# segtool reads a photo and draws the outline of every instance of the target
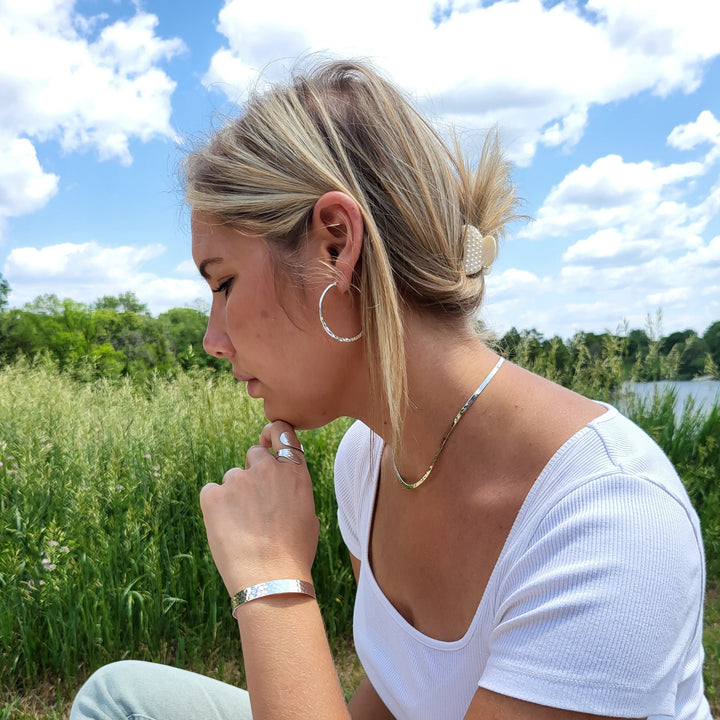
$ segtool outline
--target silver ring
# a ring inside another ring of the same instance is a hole
[[[301,461],[295,456],[294,451],[298,450],[296,448],[285,447],[278,450],[275,454],[275,456],[278,461],[283,458],[291,461],[296,464],[301,464]]]
[[[280,436],[280,441],[284,447],[289,448],[296,450],[300,452],[304,455],[304,448],[300,442],[300,447],[297,447],[288,442],[289,437],[288,433],[284,432]]]

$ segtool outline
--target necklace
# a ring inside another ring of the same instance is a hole
[[[501,356],[496,364],[479,386],[468,399],[460,409],[443,438],[439,448],[426,471],[418,481],[414,483],[407,483],[400,474],[393,455],[393,466],[396,477],[403,486],[408,489],[414,489],[420,486],[430,475],[448,439],[456,426],[464,414],[468,410],[490,382],[503,363],[504,359]]]

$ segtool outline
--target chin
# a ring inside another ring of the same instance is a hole
[[[328,424],[339,417],[333,416],[329,414],[322,416],[299,412],[288,409],[273,408],[266,400],[264,406],[265,415],[269,422],[282,421],[286,422],[292,426],[295,430],[311,430],[320,428]]]

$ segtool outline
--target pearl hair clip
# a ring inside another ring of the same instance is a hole
[[[473,225],[464,225],[463,229],[465,241],[465,245],[463,267],[466,275],[469,276],[481,272],[483,276],[489,274],[491,270],[492,264],[496,258],[498,249],[496,240],[492,235],[482,236],[478,228]]]

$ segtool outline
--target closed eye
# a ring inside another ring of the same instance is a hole
[[[217,288],[213,288],[212,291],[214,293],[219,293],[223,292],[227,298],[232,284],[232,278],[228,278],[228,279],[222,282]]]

